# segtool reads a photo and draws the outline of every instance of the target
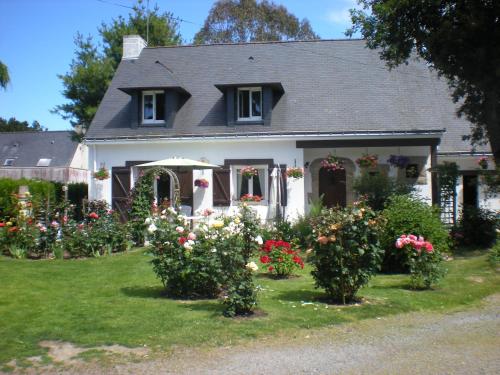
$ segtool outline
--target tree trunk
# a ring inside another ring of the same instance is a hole
[[[490,91],[485,93],[486,124],[486,128],[488,136],[495,162],[496,166],[500,166],[500,126],[498,113],[500,108],[498,94],[494,89]]]

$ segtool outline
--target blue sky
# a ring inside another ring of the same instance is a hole
[[[73,38],[78,31],[83,34],[97,36],[97,29],[102,22],[108,23],[119,15],[127,16],[129,9],[111,4],[134,5],[135,0],[0,0],[0,60],[8,66],[11,82],[6,91],[0,91],[0,117],[6,118],[15,117],[19,120],[31,122],[37,120],[50,130],[62,130],[71,128],[70,124],[58,115],[49,113],[51,109],[66,101],[61,92],[63,88],[61,82],[57,75],[67,72],[74,53]],[[274,2],[285,6],[300,19],[308,18],[315,32],[323,38],[344,38],[344,32],[349,25],[348,9],[356,5],[356,0],[274,0]],[[194,35],[202,25],[214,1],[208,0],[156,0],[162,11],[170,11],[176,16],[191,22],[181,22],[180,31],[185,43],[190,43]],[[155,1],[151,0],[149,4],[154,5]]]

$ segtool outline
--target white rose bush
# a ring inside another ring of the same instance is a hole
[[[247,213],[242,213],[243,209],[235,216],[218,217],[213,220],[205,220],[192,230],[183,217],[172,210],[166,210],[145,220],[148,238],[151,244],[154,257],[152,261],[154,271],[164,285],[168,296],[179,298],[213,298],[220,297],[224,305],[224,315],[231,316],[249,314],[256,305],[256,293],[251,274],[258,269],[257,265],[249,260],[253,250],[262,239],[249,236],[249,226],[254,236],[259,225],[253,221],[257,218]]]

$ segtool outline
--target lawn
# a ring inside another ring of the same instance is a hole
[[[273,280],[262,274],[256,274],[256,283],[260,288],[259,307],[266,315],[250,319],[229,319],[221,316],[222,306],[215,300],[184,301],[167,299],[162,294],[162,286],[153,273],[149,256],[140,251],[103,258],[79,260],[53,260],[31,261],[0,257],[0,366],[14,358],[21,359],[46,352],[37,344],[43,340],[62,340],[86,347],[114,344],[136,347],[146,345],[154,350],[167,350],[174,345],[198,346],[226,345],[242,340],[277,334],[292,335],[295,330],[318,327],[404,312],[429,310],[446,311],[474,304],[487,295],[500,291],[500,277],[489,265],[485,255],[462,257],[446,263],[449,273],[440,287],[432,291],[412,291],[407,288],[408,278],[402,275],[380,275],[373,279],[369,286],[362,289],[360,295],[368,301],[358,306],[339,307],[318,302],[317,298],[322,296],[321,290],[315,290],[307,265],[298,277],[287,280]]]

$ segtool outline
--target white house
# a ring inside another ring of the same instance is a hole
[[[335,40],[226,44],[148,48],[139,36],[125,37],[123,58],[86,135],[86,143],[89,147],[89,169],[94,172],[103,166],[112,170],[112,178],[103,182],[90,180],[90,196],[94,199],[105,199],[120,211],[134,180],[131,167],[141,163],[174,157],[182,157],[204,161],[222,166],[213,170],[180,171],[182,202],[196,210],[206,208],[227,210],[238,204],[242,195],[249,193],[263,197],[255,206],[264,219],[273,215],[273,186],[278,178],[272,172],[282,171],[283,192],[281,200],[286,216],[293,218],[306,212],[310,201],[323,194],[326,205],[347,204],[355,199],[352,187],[354,177],[361,172],[355,160],[366,154],[378,155],[379,168],[400,179],[415,182],[420,196],[432,203],[439,197],[434,175],[429,170],[443,160],[459,162],[467,188],[459,187],[460,200],[499,209],[499,199],[485,200],[476,162],[479,155],[492,155],[487,149],[472,151],[461,135],[468,134],[470,125],[466,120],[457,118],[447,87],[423,62],[413,61],[389,72],[375,51],[366,48],[364,40]],[[320,163],[329,153],[343,162],[344,170],[326,173]],[[293,166],[306,168],[304,179],[286,178],[283,172]],[[408,157],[407,166],[402,169],[391,166],[388,161],[391,155]],[[158,198],[170,197],[169,179],[158,181]],[[241,169],[252,165],[258,172],[253,178],[242,178]],[[195,187],[194,181],[201,178],[208,180],[209,188]]]

